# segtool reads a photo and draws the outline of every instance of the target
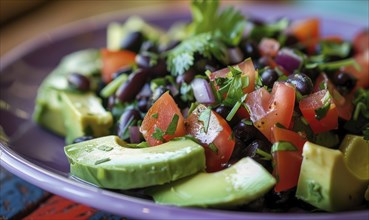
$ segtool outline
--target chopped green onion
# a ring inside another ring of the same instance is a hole
[[[119,87],[122,84],[127,81],[128,77],[128,75],[126,74],[122,74],[108,84],[102,89],[100,93],[101,97],[106,98],[107,98],[113,94]]]

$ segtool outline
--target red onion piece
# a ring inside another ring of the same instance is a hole
[[[196,101],[203,104],[211,104],[215,102],[215,98],[210,85],[207,81],[207,80],[200,78],[195,78],[192,82],[191,84]]]
[[[140,143],[142,139],[140,138],[142,137],[140,132],[139,130],[139,126],[133,126],[129,127],[130,143]]]
[[[276,63],[281,66],[290,74],[291,74],[295,71],[294,70],[298,69],[302,62],[302,58],[295,53],[292,49],[284,48],[278,52],[278,53],[275,59]]]

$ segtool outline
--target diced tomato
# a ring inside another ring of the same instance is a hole
[[[309,53],[313,53],[315,49],[315,45],[318,43],[320,36],[320,23],[318,18],[311,18],[307,19],[293,22],[290,27],[288,31],[298,38],[300,42],[301,42],[308,47],[308,49]]]
[[[310,126],[315,134],[338,128],[338,112],[336,106],[334,102],[330,96],[330,94],[328,90],[325,89],[314,93],[302,99],[299,103],[299,107],[304,117],[308,122]],[[326,113],[319,121],[317,118],[316,110],[324,108],[325,102],[329,102],[329,109],[328,107]]]
[[[204,147],[205,151],[207,171],[212,172],[218,171],[222,169],[223,165],[227,163],[234,149],[235,141],[232,135],[232,131],[227,122],[219,115],[205,106],[200,104],[189,116],[186,120],[186,125],[187,133],[191,135],[197,139]]]
[[[343,68],[343,71],[347,72],[351,74],[357,79],[357,83],[355,88],[354,89],[355,92],[359,87],[363,88],[369,88],[369,49],[367,49],[367,50],[359,54],[355,55],[354,59],[360,67],[359,71],[353,66],[347,66]]]
[[[272,153],[274,169],[273,170],[273,176],[275,176],[277,180],[274,190],[277,192],[285,191],[294,187],[297,185],[302,161],[302,154],[297,151],[277,151]]]
[[[180,110],[175,102],[168,92],[166,92],[156,101],[148,111],[143,120],[141,125],[140,130],[146,140],[150,146],[158,145],[168,141],[176,137],[183,137],[186,133],[184,122],[184,118]],[[172,132],[169,132],[168,129],[171,124],[175,126],[175,130],[172,126]],[[174,121],[177,121],[176,126],[175,125]]]
[[[358,54],[363,53],[367,50],[369,50],[369,30],[364,30],[355,35],[355,36],[353,40],[353,46],[355,50],[355,53]]]
[[[353,96],[353,94],[346,95],[345,97],[340,94],[333,83],[330,81],[326,74],[322,73],[323,74],[320,74],[316,80],[316,85],[315,83],[314,91],[317,91],[322,90],[321,86],[324,82],[327,86],[327,88],[331,95],[332,95],[333,101],[336,105],[339,117],[345,120],[350,120],[351,118],[354,107],[352,102]]]
[[[258,47],[260,54],[264,55],[262,56],[267,56],[274,57],[277,55],[279,48],[280,50],[280,45],[278,41],[274,39],[270,38],[263,38],[259,44]]]
[[[248,108],[250,113],[250,117],[254,124],[257,129],[262,132],[265,137],[271,140],[271,129],[275,124],[279,123],[285,127],[289,127],[292,118],[295,101],[295,90],[290,84],[282,82],[276,82],[273,87],[271,95],[263,87],[249,94],[246,100],[246,104]]]
[[[307,139],[301,136],[297,133],[291,130],[285,129],[286,128],[281,128],[275,125],[272,128],[272,143],[278,142],[281,141],[286,141],[291,143],[295,146],[297,147],[299,153],[302,154],[303,146],[305,144],[306,140]]]
[[[251,59],[246,59],[246,60],[240,63],[233,66],[234,67],[238,66],[242,72],[242,74],[248,76],[249,78],[249,86],[248,86],[245,88],[243,88],[243,92],[245,93],[249,93],[255,90],[255,82],[257,75],[256,76],[257,72],[256,73],[255,68]],[[218,78],[226,78],[227,74],[231,71],[227,68],[223,68],[223,69],[213,72],[209,75],[209,80],[215,83],[215,79]]]
[[[136,53],[126,50],[115,51],[111,51],[107,49],[102,49],[101,51],[102,63],[102,78],[105,83],[107,83],[111,81],[114,73],[115,73],[120,69],[129,66],[133,65],[135,62]]]
[[[302,154],[303,146],[306,142],[306,138],[304,138],[294,131],[279,127],[275,125],[272,128],[272,143],[280,142],[284,141],[290,143],[296,147],[298,151],[276,151],[272,153],[274,167],[273,174],[278,180],[275,186],[275,191],[278,192],[287,190],[296,186],[297,184],[300,171],[300,167],[302,162]]]

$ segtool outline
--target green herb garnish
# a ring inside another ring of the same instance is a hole
[[[281,141],[274,143],[272,147],[271,152],[273,153],[277,151],[297,151],[297,149],[292,143],[285,141]]]
[[[218,154],[218,149],[214,143],[211,143],[208,145],[211,150],[215,153]]]
[[[171,121],[166,130],[165,134],[173,135],[176,131],[177,126],[179,118],[180,117],[176,114],[174,114]]]
[[[162,141],[164,141],[163,135],[164,137],[165,133],[165,132],[160,129],[161,128],[155,127],[155,131],[152,133],[152,137],[157,140]]]
[[[325,96],[324,96],[322,101],[324,105],[319,108],[314,110],[315,112],[315,118],[318,120],[320,120],[324,118],[328,112],[330,108],[331,104],[331,96],[329,92],[327,92]]]
[[[205,134],[208,130],[210,122],[211,113],[211,109],[209,108],[208,108],[202,112],[199,116],[198,120],[203,122],[204,128],[204,129]]]
[[[151,115],[151,117],[157,119],[158,117],[158,113],[155,113]]]

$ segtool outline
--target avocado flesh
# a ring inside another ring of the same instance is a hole
[[[64,148],[65,153],[70,163],[70,170],[71,174],[83,180],[104,188],[125,190],[126,189],[138,188],[167,183],[196,173],[205,169],[205,157],[204,150],[202,146],[192,141],[187,139],[168,142],[154,147],[140,148],[128,148],[126,143],[116,136],[106,136],[75,144],[69,145]]]
[[[78,51],[64,57],[58,67],[51,72],[42,83],[38,91],[33,116],[34,121],[42,126],[55,133],[62,136],[71,136],[71,125],[66,128],[64,114],[65,116],[65,105],[62,98],[65,93],[71,94],[73,93],[68,86],[67,78],[70,73],[78,73],[86,76],[91,79],[92,79],[99,74],[101,67],[100,55],[99,50],[91,49]],[[82,93],[79,93],[80,99],[87,99],[92,100],[96,103],[100,103],[100,101],[97,97],[91,98],[90,92],[81,96]],[[80,118],[91,118],[90,115],[81,115]],[[95,133],[89,134],[95,136],[101,136],[97,130]],[[67,143],[71,143],[71,138],[67,138]],[[79,135],[83,136],[80,131],[78,135],[74,135],[75,138]],[[102,120],[97,119],[94,121],[98,122]],[[102,132],[105,136],[107,132]],[[80,121],[84,122],[84,120],[76,120]],[[100,110],[102,107],[98,107]],[[105,130],[105,128],[101,129]]]
[[[146,192],[153,197],[156,203],[169,205],[203,207],[216,207],[229,208],[248,203],[262,196],[272,188],[276,182],[273,176],[259,164],[250,158],[243,158],[232,166],[224,170],[212,173],[199,173],[189,177],[161,186],[153,187]]]
[[[362,139],[362,137],[354,136],[347,136],[340,147],[340,150],[329,149],[306,141],[303,150],[303,160],[300,172],[299,181],[297,186],[296,197],[320,209],[327,211],[341,211],[351,209],[363,203],[365,191],[369,183],[369,179],[359,173],[365,173],[359,170],[352,171],[349,167],[351,163],[363,164],[367,167],[369,160],[368,156],[369,144],[368,142],[357,141],[349,142],[346,139]],[[356,157],[351,155],[365,155],[362,157]],[[347,143],[354,144],[348,147]],[[350,152],[351,156],[347,153]],[[360,178],[357,174],[361,175]],[[342,151],[342,149],[347,149]]]
[[[66,129],[66,143],[68,144],[72,143],[74,139],[84,136],[89,135],[87,136],[99,137],[109,135],[111,127],[113,123],[113,119],[111,113],[105,110],[102,106],[99,98],[92,93],[86,93],[82,94],[62,92],[61,94],[62,100],[62,104],[64,124]]]

